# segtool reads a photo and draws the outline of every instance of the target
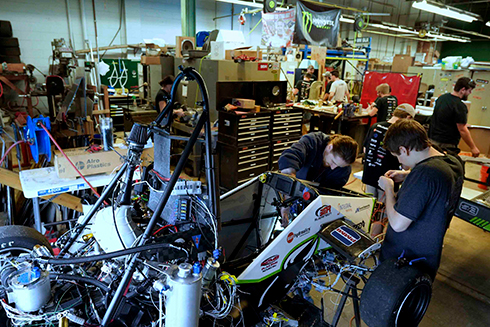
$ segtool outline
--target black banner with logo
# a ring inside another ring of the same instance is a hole
[[[341,12],[339,9],[323,11],[324,7],[316,6],[298,1],[296,8],[296,18],[295,31],[293,41],[296,44],[305,44],[318,46],[335,47],[336,48],[339,30],[339,21]]]

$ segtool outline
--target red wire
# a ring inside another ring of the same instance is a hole
[[[0,168],[3,164],[3,163],[7,156],[10,151],[17,145],[24,142],[23,140],[20,140],[11,145],[3,156],[0,161]]]
[[[0,91],[1,89],[0,94],[0,98],[3,94],[3,86],[1,82],[0,84]]]
[[[100,195],[95,189],[84,176],[76,167],[66,154],[64,152],[58,144],[54,139],[47,129],[43,124],[39,124],[46,132],[50,138],[51,140],[62,154],[76,171],[79,175],[87,184],[94,193],[95,194],[100,198]],[[109,204],[105,201],[103,202],[107,205]]]
[[[168,227],[174,227],[176,233],[177,231],[178,233],[177,227],[173,225],[170,224],[166,225],[160,228],[152,234],[155,235],[162,230]]]

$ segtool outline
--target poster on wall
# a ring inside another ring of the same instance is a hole
[[[293,8],[292,10],[282,11],[278,11],[271,13],[262,13],[262,20],[263,28],[261,44],[263,45],[277,47],[290,47],[292,44],[293,33],[295,28],[295,11]]]
[[[339,30],[339,21],[341,12],[339,9],[331,10],[325,10],[325,7],[316,6],[298,1],[296,8],[296,20],[293,43],[298,44],[305,44],[318,46],[335,47],[336,48]]]

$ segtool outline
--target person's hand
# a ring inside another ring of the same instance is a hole
[[[286,169],[282,169],[280,172],[283,174],[292,175],[290,176],[296,177],[296,170],[293,168],[284,168]]]
[[[471,149],[472,157],[476,157],[475,158],[479,156],[480,155],[480,151],[475,145],[475,147]]]
[[[184,110],[182,109],[176,109],[172,112],[179,117],[181,117],[185,116]]]
[[[378,184],[381,189],[386,192],[391,190],[392,192],[394,188],[394,183],[393,179],[389,178],[385,176],[381,176],[378,181]]]
[[[281,217],[281,227],[285,228],[288,226],[289,222],[290,207],[284,207],[280,209]]]
[[[409,171],[395,170],[389,170],[383,175],[386,177],[393,180],[393,181],[398,183],[403,181],[406,177],[408,175]]]

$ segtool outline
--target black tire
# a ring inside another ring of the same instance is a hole
[[[379,265],[370,277],[363,290],[360,301],[360,307],[361,317],[366,324],[370,327],[410,327],[417,326],[422,319],[426,311],[430,301],[432,292],[432,281],[429,275],[420,269],[414,266],[405,266],[398,268],[395,264],[397,259],[390,259],[385,261]]]
[[[34,245],[44,245],[48,248],[51,253],[53,253],[52,248],[47,239],[35,229],[29,227],[23,226],[11,225],[13,226],[4,226],[0,227],[0,254],[7,252],[18,253],[22,252],[26,252],[33,249]]]
[[[17,38],[5,37],[0,37],[0,47],[18,47],[19,45],[18,39]]]
[[[12,27],[10,21],[0,21],[0,37],[12,37]]]
[[[17,45],[17,47],[9,47],[3,46],[5,47],[0,47],[0,55],[11,56],[20,56],[21,52],[20,53],[20,49]]]

